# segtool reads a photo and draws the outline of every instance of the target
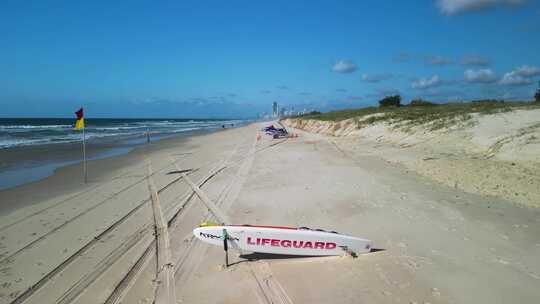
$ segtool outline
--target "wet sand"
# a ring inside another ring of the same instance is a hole
[[[0,191],[28,183],[37,181],[54,174],[55,170],[70,165],[79,163],[82,158],[82,142],[73,142],[71,143],[62,143],[13,147],[6,149],[0,149]],[[147,136],[142,134],[138,136],[132,136],[125,138],[113,138],[95,139],[87,142],[86,153],[88,160],[96,160],[116,156],[123,155],[142,145],[147,143]],[[217,130],[197,130],[171,135],[155,135],[150,137],[152,143],[166,139],[173,138],[177,139],[215,132]]]

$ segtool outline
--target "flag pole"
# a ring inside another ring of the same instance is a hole
[[[85,124],[83,127],[82,138],[83,156],[83,165],[84,181],[85,185],[87,182],[87,173],[86,156],[85,138]]]

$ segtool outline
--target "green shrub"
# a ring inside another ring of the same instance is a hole
[[[473,100],[470,102],[475,103],[485,103],[496,104],[500,104],[504,103],[504,100],[488,99],[481,99],[477,100]]]
[[[437,105],[437,104],[424,100],[420,98],[419,98],[411,101],[409,105],[412,106],[433,106]]]
[[[391,107],[389,106],[400,107],[401,105],[401,96],[399,95],[396,95],[392,96],[387,96],[380,100],[379,102],[379,106],[382,107]]]

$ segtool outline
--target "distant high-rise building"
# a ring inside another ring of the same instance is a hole
[[[278,110],[278,106],[277,102],[273,102],[273,108],[272,115],[273,117],[277,117],[279,115]]]

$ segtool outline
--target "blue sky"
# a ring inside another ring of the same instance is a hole
[[[83,104],[89,117],[252,117],[258,113],[271,112],[271,101],[296,109],[313,108],[324,110],[373,105],[384,95],[400,93],[406,102],[418,96],[435,101],[469,100],[480,98],[531,99],[540,79],[540,5],[537,1],[512,0],[369,1],[86,1],[9,1],[3,1],[0,11],[0,116],[70,117],[79,105]]]

